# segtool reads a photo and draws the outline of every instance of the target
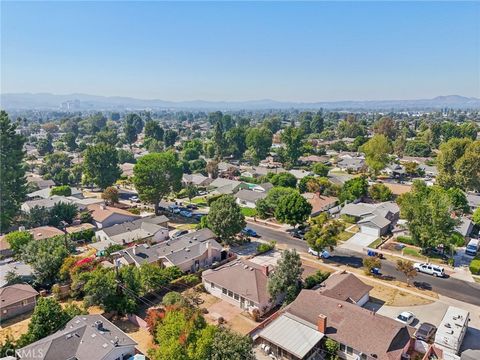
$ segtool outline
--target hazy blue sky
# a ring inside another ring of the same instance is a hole
[[[1,48],[2,92],[48,92],[64,94],[77,92],[102,95],[114,95],[171,100],[244,100],[270,98],[280,100],[305,101],[353,99],[410,99],[452,94],[480,97],[480,3],[438,2],[306,2],[212,3],[108,2],[36,2],[1,2]]]

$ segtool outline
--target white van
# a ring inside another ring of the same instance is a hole
[[[414,267],[418,272],[421,272],[427,274],[432,275],[435,277],[443,277],[445,276],[444,269],[443,267],[436,265],[428,263],[416,263],[415,262]]]
[[[480,245],[480,240],[478,239],[471,239],[466,247],[465,253],[469,255],[474,256],[476,255],[479,249]]]

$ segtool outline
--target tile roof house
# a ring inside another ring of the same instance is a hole
[[[360,232],[365,233],[370,235],[381,236],[385,234],[392,229],[395,223],[399,218],[400,209],[396,203],[392,202],[384,202],[375,204],[359,203],[355,204],[351,203],[344,206],[340,212],[341,215],[346,215],[354,217],[358,222],[360,228]]]
[[[113,207],[107,206],[103,204],[92,204],[87,206],[88,211],[91,213],[94,223],[98,229],[100,229],[118,224],[129,221],[132,221],[140,218],[140,216],[131,213],[125,210]]]
[[[332,298],[352,303],[362,307],[369,299],[369,293],[374,287],[365,284],[361,280],[351,273],[343,272],[336,272],[328,277],[317,290],[321,293]]]
[[[309,202],[312,207],[311,216],[313,217],[317,216],[322,212],[327,211],[333,208],[337,205],[338,201],[338,197],[333,197],[321,195],[316,193],[305,193],[301,195]]]
[[[267,192],[262,192],[245,189],[240,189],[234,196],[236,199],[236,203],[242,207],[255,208],[256,206],[257,201],[263,199],[267,196]]]
[[[203,284],[206,290],[213,295],[234,305],[250,312],[256,309],[262,314],[267,312],[279,302],[277,301],[272,301],[267,289],[268,278],[270,270],[268,266],[259,265],[247,260],[239,260],[224,265],[218,268],[207,270],[202,273],[202,278]]]
[[[36,297],[38,296],[38,292],[34,288],[27,284],[16,284],[0,288],[0,317],[2,321],[30,311],[34,309],[36,302]]]
[[[222,260],[223,254],[223,248],[215,239],[214,233],[208,229],[202,229],[167,241],[150,246],[145,244],[134,246],[115,253],[119,256],[117,260],[122,265],[132,265],[139,266],[145,263],[158,263],[164,267],[175,266],[179,267],[183,272],[195,272],[203,268],[211,266],[214,262]]]
[[[22,360],[61,360],[65,359],[88,360],[110,360],[127,359],[133,356],[137,353],[135,347],[137,343],[121,330],[101,315],[80,315],[75,317],[66,324],[64,328],[54,333],[23,348],[16,350],[17,357]]]
[[[340,358],[349,359],[382,360],[401,360],[403,355],[410,349],[412,329],[392,319],[376,314],[369,310],[348,302],[329,297],[315,290],[302,290],[296,299],[279,313],[279,316],[253,335],[256,344],[262,344],[262,349],[268,347],[268,352],[278,359],[306,359],[315,354],[321,355],[322,339],[326,337],[332,339],[340,344],[338,354]]]
[[[154,243],[163,241],[168,239],[168,218],[164,215],[160,216],[142,218],[100,229],[95,234],[97,240],[110,242],[112,244],[124,245],[137,241],[147,241]]]

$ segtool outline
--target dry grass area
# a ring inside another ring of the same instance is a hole
[[[137,326],[132,323],[123,317],[119,319],[115,319],[111,321],[117,326],[136,342],[138,343],[137,347],[143,354],[147,354],[148,349],[154,348],[153,338],[147,330]]]
[[[301,275],[305,276],[307,276],[312,274],[318,270],[331,273],[337,271],[328,266],[323,265],[320,261],[315,261],[315,257],[311,255],[307,256],[312,258],[312,260],[306,260],[302,258],[302,262],[304,269],[304,273]]]
[[[400,307],[405,306],[424,305],[428,304],[433,303],[433,301],[407,292],[402,291],[398,289],[387,286],[381,285],[376,282],[370,281],[366,279],[362,279],[363,282],[369,285],[373,286],[373,288],[370,292],[370,294],[372,301],[378,300],[389,306],[396,306]]]

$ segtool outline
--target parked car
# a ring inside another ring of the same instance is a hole
[[[196,220],[200,221],[205,215],[206,217],[206,214],[194,214],[193,216]]]
[[[480,240],[478,239],[471,239],[467,245],[466,248],[465,253],[468,255],[475,256],[477,253],[480,247]]]
[[[176,238],[186,234],[188,234],[188,230],[179,230],[172,234],[172,238]]]
[[[259,236],[258,235],[253,229],[247,227],[242,230],[242,233],[248,236],[255,237]]]
[[[189,204],[185,207],[188,207],[186,208],[190,210],[194,210],[198,209],[198,206],[197,206],[193,204]]]
[[[428,342],[433,338],[437,330],[437,328],[433,325],[425,322],[421,324],[419,328],[415,331],[414,336],[416,339]]]
[[[432,264],[426,263],[416,263],[415,262],[414,267],[418,272],[421,272],[427,274],[432,275],[435,277],[444,277],[445,275],[444,268],[440,266]]]
[[[207,195],[208,193],[205,191],[200,191],[199,190],[198,195],[203,196]]]
[[[403,312],[397,316],[396,320],[404,324],[409,325],[415,320],[415,318],[414,314],[410,312],[405,311]]]
[[[192,213],[190,211],[186,210],[182,210],[181,212],[180,210],[180,215],[187,218],[191,218],[192,217]]]
[[[171,212],[175,214],[181,213],[179,212],[181,211],[180,208],[176,205],[170,205],[168,208],[170,212]]]
[[[132,202],[137,203],[141,202],[140,201],[140,200],[138,196],[132,196],[128,199]]]
[[[325,250],[321,251],[320,253],[316,251],[311,248],[308,248],[308,253],[312,255],[326,259],[330,257],[331,256],[329,252]]]

